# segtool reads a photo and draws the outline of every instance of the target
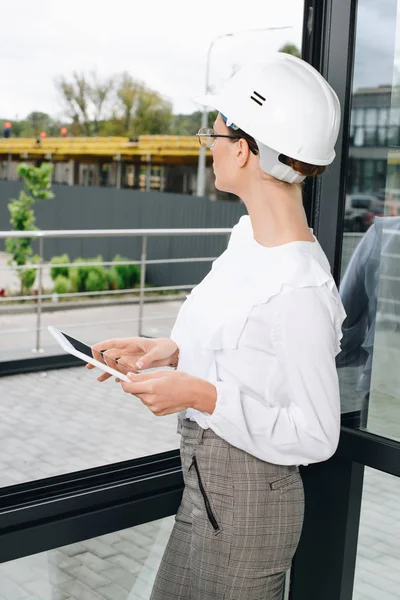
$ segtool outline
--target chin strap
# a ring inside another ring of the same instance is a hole
[[[257,144],[259,149],[260,163],[260,167],[263,171],[279,180],[289,183],[300,183],[304,181],[306,177],[297,172],[291,167],[279,161],[279,155],[280,153],[272,149],[257,141]]]

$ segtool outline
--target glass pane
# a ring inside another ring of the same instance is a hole
[[[55,197],[33,205],[38,227],[45,230],[200,227],[199,202],[189,202],[175,217],[176,202],[171,194],[196,195],[199,145],[194,136],[201,126],[202,108],[193,98],[216,89],[239,68],[248,62],[256,62],[269,52],[281,50],[296,54],[301,52],[303,20],[303,1],[283,0],[275,7],[273,19],[268,4],[258,0],[256,9],[247,12],[229,11],[221,4],[210,2],[196,13],[195,24],[186,4],[161,3],[155,12],[152,3],[142,3],[139,15],[134,3],[114,0],[111,11],[95,10],[86,3],[76,3],[79,18],[67,20],[63,8],[52,4],[44,19],[28,2],[26,10],[26,27],[22,33],[12,26],[1,34],[4,47],[17,48],[21,36],[30,52],[22,52],[22,60],[13,54],[6,68],[14,76],[0,102],[0,173],[0,187],[0,230],[10,227],[9,200],[20,193],[17,168],[22,159],[33,165],[42,161],[54,167],[51,180]],[[10,256],[5,251],[4,240],[0,239],[0,361],[29,358],[36,347],[35,312],[39,290],[44,292],[46,309],[77,308],[79,303],[95,308],[101,298],[109,310],[87,312],[85,318],[71,310],[68,320],[72,336],[82,322],[94,322],[93,314],[98,316],[95,335],[88,329],[81,331],[89,342],[111,336],[101,321],[122,329],[116,321],[132,319],[136,307],[112,308],[111,301],[138,298],[138,282],[125,285],[109,269],[93,272],[78,282],[68,271],[56,284],[49,272],[48,261],[67,252],[73,262],[78,257],[89,259],[101,254],[108,263],[118,254],[139,261],[141,253],[133,239],[103,237],[93,243],[75,238],[65,245],[56,239],[44,244],[45,264],[42,282],[30,272],[24,287],[28,300],[23,302],[20,281],[13,270],[5,272]],[[203,263],[154,265],[147,269],[146,284],[157,286],[189,285],[199,281],[190,281],[181,274],[186,267],[196,272]],[[181,259],[213,255],[214,239],[210,243],[210,252],[196,254],[197,240],[188,240],[190,252],[176,256],[172,250],[176,240],[162,239],[163,252],[154,254],[149,240],[149,259]],[[208,207],[204,201],[206,227],[231,225],[229,207],[216,207],[210,220]],[[227,197],[215,188],[211,160],[208,155],[206,167],[206,195],[214,200]],[[41,351],[51,354],[59,352],[47,332],[48,314],[43,314]],[[19,23],[21,8],[10,2],[3,7],[2,18],[3,23]],[[55,39],[49,60],[42,60],[48,49],[43,36],[36,33],[42,30]],[[92,38],[90,53],[86,49],[89,21]],[[212,123],[216,115],[213,110],[209,116]],[[72,203],[79,195],[80,205]],[[124,53],[119,50],[124,39]],[[208,72],[206,87],[203,75]],[[39,248],[32,243],[35,255]],[[177,274],[169,276],[175,267]]]
[[[357,132],[349,148],[349,169],[347,174],[341,278],[339,289],[347,314],[343,329],[342,351],[337,360],[340,381],[343,413],[353,413],[355,425],[384,436],[400,440],[400,371],[397,367],[400,361],[400,164],[399,156],[400,111],[400,37],[399,0],[389,0],[383,4],[372,5],[368,0],[359,0],[358,6],[352,102],[359,109],[364,105],[367,124],[361,133]],[[377,26],[373,29],[368,25],[373,21]],[[377,29],[383,34],[377,38]]]
[[[82,367],[65,369],[6,377],[0,379],[1,392],[0,413],[0,487],[141,457],[178,448],[180,437],[176,432],[177,415],[157,417],[136,397],[125,394],[113,378],[101,384],[96,381],[97,369],[89,371]]]
[[[367,127],[365,128],[364,141],[364,145],[369,147],[377,145],[376,140],[377,127],[376,126],[374,127]]]
[[[381,126],[387,125],[388,113],[388,108],[384,107],[385,108],[380,108],[378,112],[378,117],[379,125],[383,125]]]
[[[357,108],[356,112],[355,110],[355,125],[360,126],[362,126],[364,123],[364,117],[365,113],[364,109],[360,108]]]
[[[359,147],[364,145],[364,135],[365,131],[364,127],[359,126],[355,128],[354,142],[354,146],[358,146]]]
[[[389,475],[366,467],[364,482],[357,556],[354,587],[353,600],[400,600],[400,506],[398,500],[400,493],[400,478]]]
[[[139,13],[135,4],[114,0],[111,11],[97,10],[85,3],[78,3],[79,18],[67,18],[63,8],[54,3],[44,16],[29,4],[23,35],[14,27],[5,27],[1,40],[9,49],[18,46],[21,37],[29,51],[12,57],[7,65],[13,74],[7,93],[0,97],[1,132],[6,136],[0,144],[0,177],[11,181],[0,181],[0,229],[9,228],[8,200],[19,192],[17,164],[23,157],[32,165],[42,161],[54,165],[51,181],[55,197],[34,205],[37,226],[43,230],[82,230],[90,229],[231,227],[244,214],[240,202],[213,203],[188,200],[187,196],[195,193],[199,145],[194,136],[201,126],[202,108],[192,99],[205,92],[203,74],[208,71],[208,92],[218,88],[241,66],[277,50],[300,54],[304,13],[302,1],[284,0],[277,5],[272,22],[269,4],[258,0],[256,11],[229,11],[217,2],[197,12],[195,22],[185,3],[176,11],[171,3],[141,4]],[[176,415],[158,419],[136,398],[124,394],[112,380],[100,385],[95,381],[99,373],[85,371],[83,367],[0,379],[0,487],[177,448]],[[118,255],[138,262],[142,251],[141,238],[104,235],[100,238],[45,239],[41,282],[38,275],[24,286],[9,264],[10,254],[0,239],[0,363],[63,353],[46,329],[51,324],[90,345],[106,338],[138,336],[140,278],[109,263]],[[146,279],[146,299],[156,296],[156,302],[145,301],[142,334],[149,337],[168,337],[186,292],[207,274],[211,262],[203,259],[218,256],[225,249],[227,236],[202,236],[148,238]],[[19,23],[22,9],[9,2],[2,12],[3,23]],[[208,159],[205,195],[217,201],[212,165]],[[67,264],[80,258],[101,263],[79,272]],[[46,43],[39,31],[47,32],[55,43],[44,61],[41,56]],[[49,261],[61,255],[66,258],[56,284],[56,266]],[[181,289],[148,291],[150,287],[188,287]],[[185,262],[155,265],[155,261],[174,259]],[[33,254],[39,253],[39,244],[32,242]],[[140,137],[145,151],[136,152]],[[38,294],[44,292],[43,304],[38,303]],[[178,209],[176,195],[183,195]],[[165,294],[171,294],[171,301],[164,302]],[[8,150],[14,142],[18,152]],[[28,297],[27,303],[21,299],[23,291]],[[9,117],[12,128],[4,126]]]
[[[366,110],[366,125],[369,126],[375,126],[376,128],[377,122],[377,109],[375,108],[370,108]]]
[[[51,551],[0,564],[0,600],[148,600],[160,562],[174,523],[174,517],[167,518],[56,549]]]
[[[386,146],[387,144],[387,128],[385,127],[378,127],[378,146]]]
[[[389,113],[389,120],[391,125],[394,125],[398,127],[400,126],[400,109],[398,106],[392,105],[390,110]]]

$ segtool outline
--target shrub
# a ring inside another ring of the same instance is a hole
[[[60,294],[68,293],[70,290],[70,282],[68,278],[63,275],[58,275],[54,280],[54,288],[53,288],[55,293]]]
[[[79,290],[79,279],[78,268],[76,267],[73,267],[69,268],[69,273],[70,291],[75,293],[82,290]]]
[[[113,265],[107,272],[108,283],[111,290],[123,289],[124,285],[124,282],[120,275],[116,269]]]
[[[104,258],[100,255],[95,258],[85,259],[79,258],[74,261],[76,272],[73,272],[73,284],[78,292],[89,291],[99,291],[107,289],[108,283],[107,271],[103,266],[81,265],[79,263],[102,262]],[[90,273],[96,273],[96,276],[91,276],[88,288],[88,281]]]
[[[140,281],[140,267],[137,265],[120,265],[114,264],[110,270],[113,268],[118,275],[118,287],[121,289],[134,287],[134,285]],[[119,254],[114,257],[113,262],[127,261],[130,260],[119,255]]]
[[[29,292],[35,282],[37,270],[35,269],[24,269],[20,271],[20,278],[23,288],[28,292]]]
[[[107,277],[105,269],[103,269],[103,272],[97,269],[93,268],[89,273],[86,280],[85,285],[86,291],[91,292],[97,291],[101,291],[107,289]]]
[[[57,276],[61,275],[67,278],[69,277],[69,267],[61,267],[57,268],[53,266],[50,270],[50,274],[53,281],[57,278]],[[59,256],[55,256],[51,259],[50,264],[53,265],[63,264],[70,263],[70,259],[67,253]]]

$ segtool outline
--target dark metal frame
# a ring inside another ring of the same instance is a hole
[[[400,476],[400,443],[363,431],[352,429],[342,425],[339,449],[331,460],[302,469],[306,498],[306,511],[302,537],[293,564],[289,600],[352,600],[365,465],[396,476]],[[305,199],[310,221],[329,259],[336,281],[339,282],[343,231],[343,220],[349,141],[349,130],[356,23],[357,0],[305,0],[305,25],[303,31],[303,56],[324,75],[338,94],[342,109],[343,118],[336,148],[338,158],[318,182],[311,184],[306,190]],[[343,423],[348,424],[344,415]]]
[[[0,377],[40,371],[45,371],[53,369],[67,368],[82,365],[82,360],[72,355],[66,354],[61,355],[41,356],[0,362]]]
[[[175,450],[165,453],[124,462],[2,489],[0,495],[0,562],[4,562],[147,522],[175,514],[182,496],[183,482],[179,452]]]

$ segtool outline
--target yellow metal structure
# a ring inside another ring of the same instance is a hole
[[[171,136],[155,135],[153,136],[141,136],[133,141],[123,137],[75,137],[35,139],[29,138],[0,138],[0,161],[9,158],[20,160],[38,159],[42,158],[54,161],[63,161],[75,159],[87,162],[92,158],[97,162],[99,158],[119,160],[131,162],[146,162],[168,164],[193,164],[197,162],[200,147],[196,136]]]

